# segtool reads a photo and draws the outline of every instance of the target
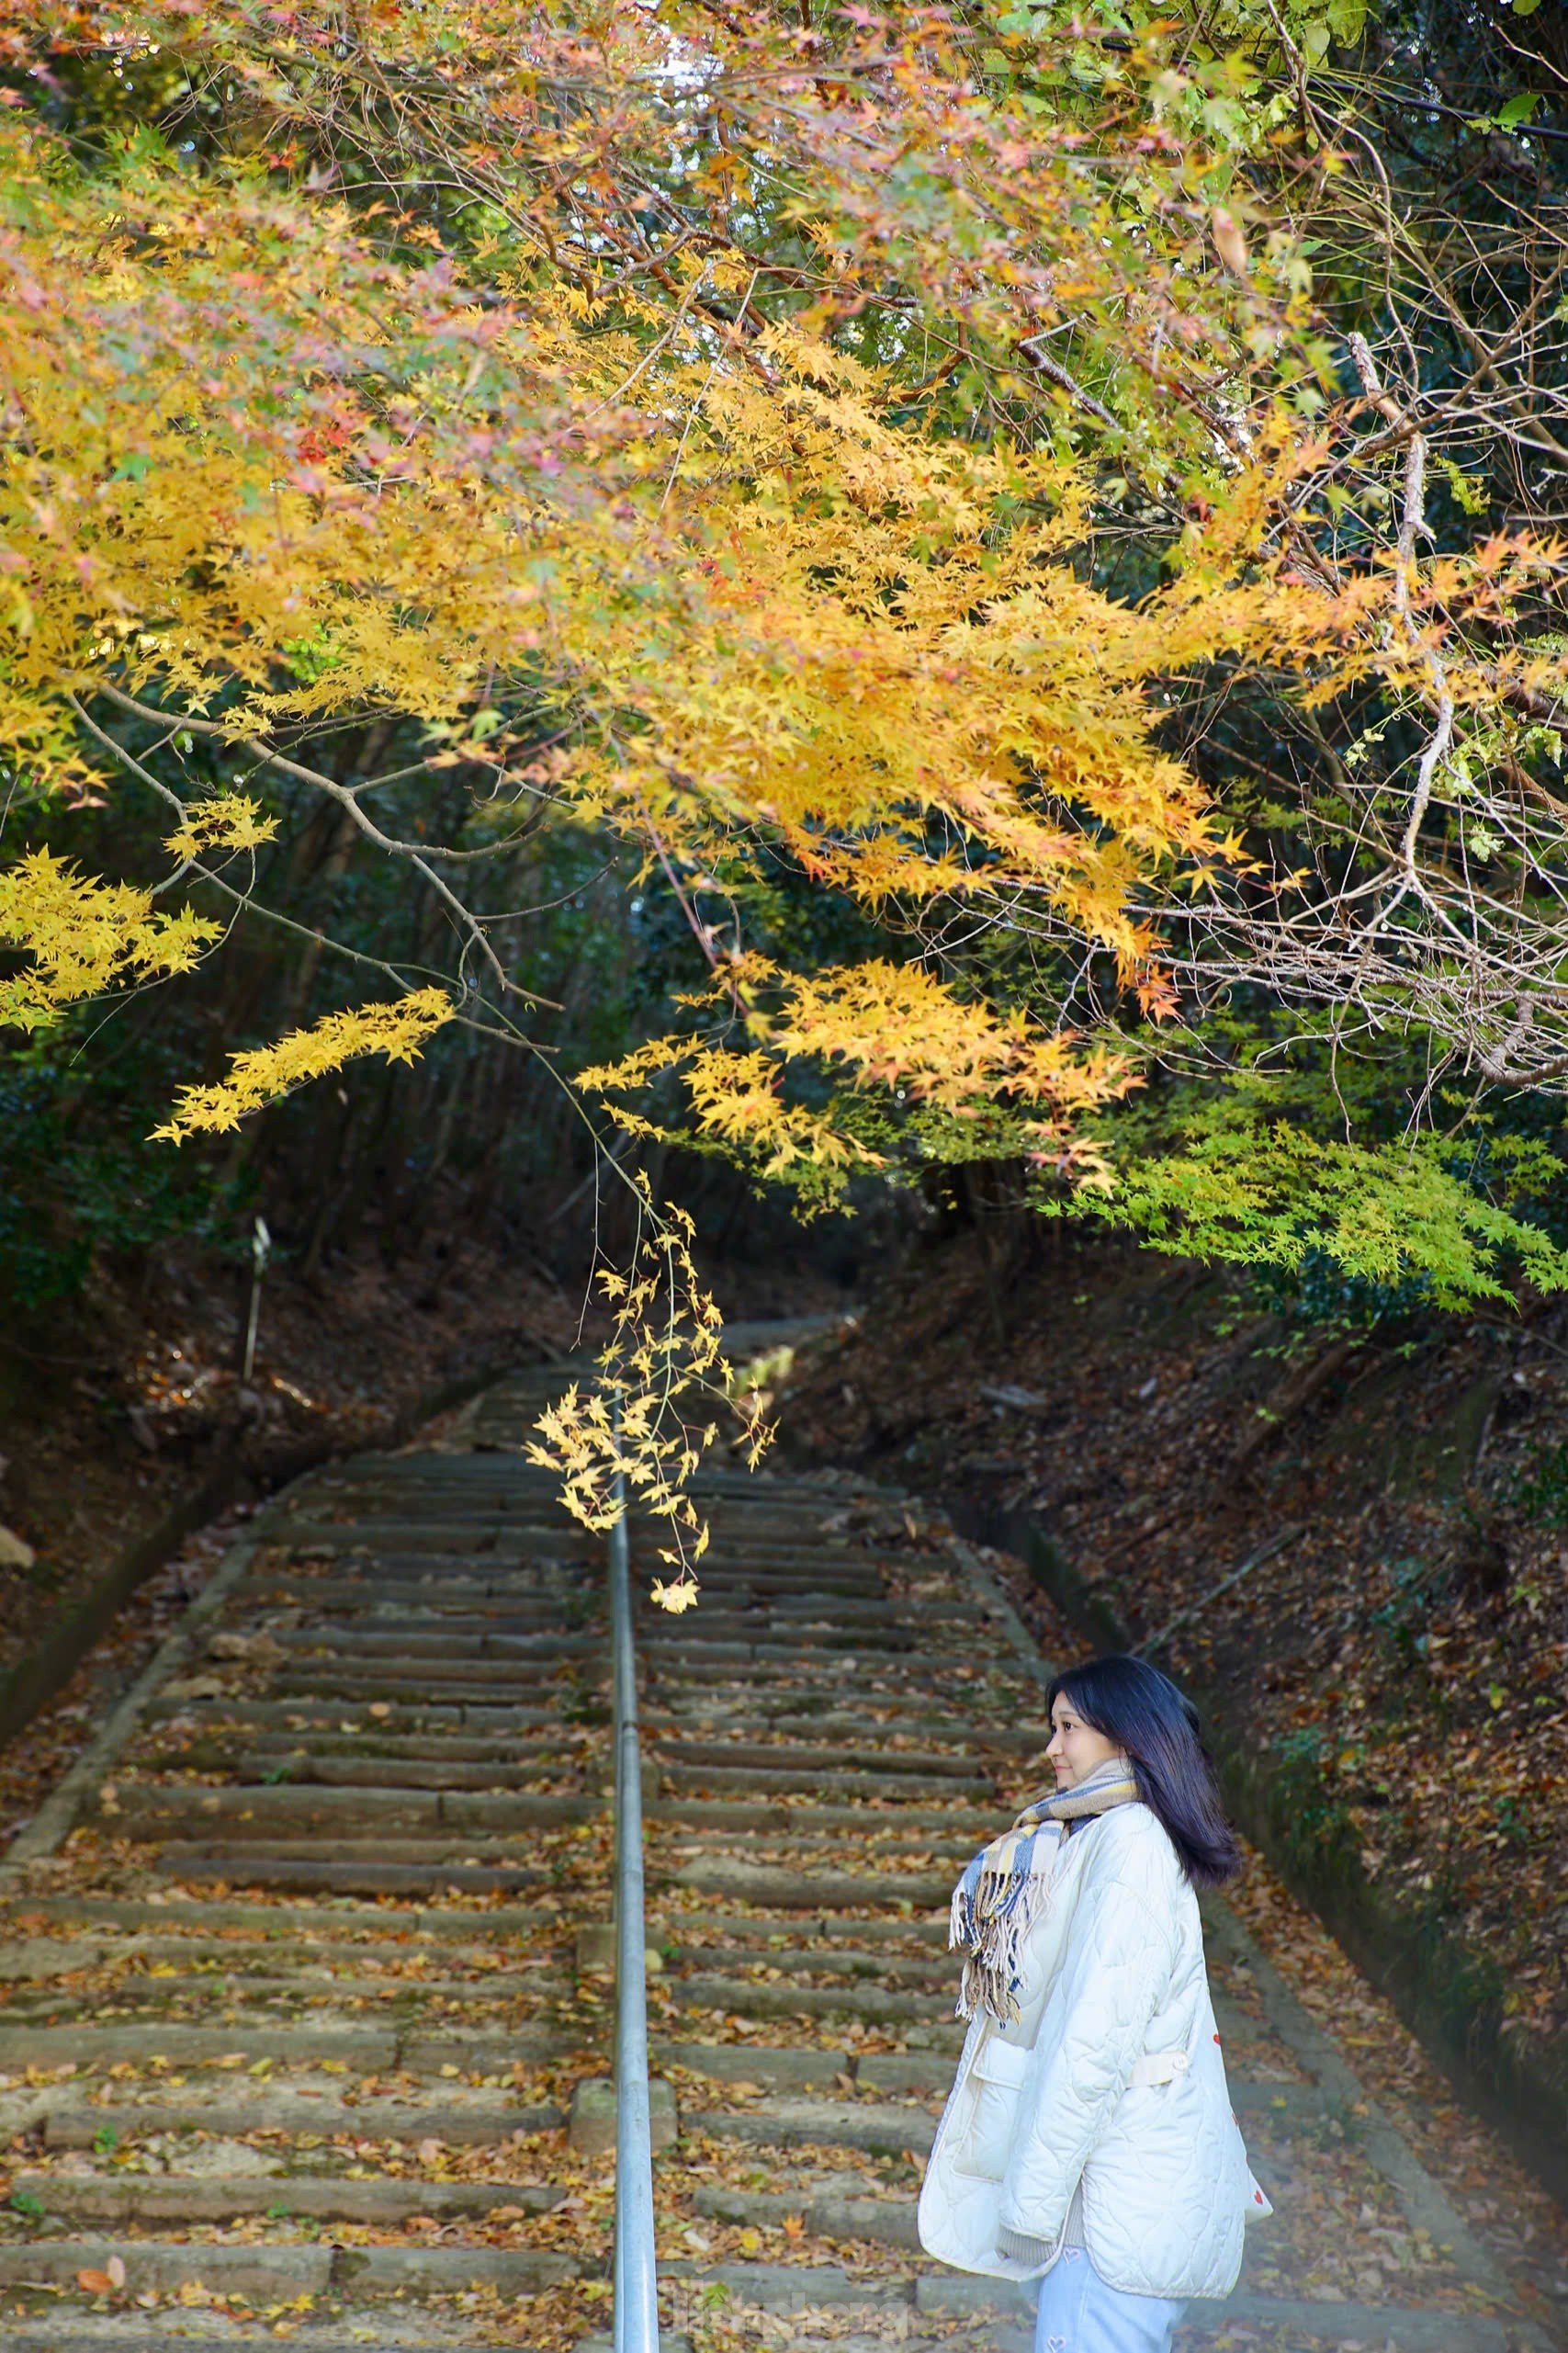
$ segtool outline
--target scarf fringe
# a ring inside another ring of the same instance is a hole
[[[1066,1826],[1139,1797],[1135,1779],[1126,1765],[1115,1760],[1099,1769],[1074,1790],[1043,1797],[1020,1813],[1012,1827],[976,1854],[954,1889],[950,1906],[949,1946],[964,1953],[954,2015],[968,2022],[982,2008],[998,2024],[1011,2024],[1020,2016],[1016,1994],[1022,1946],[1047,1906],[1053,1879],[1032,1869],[1036,1830],[1052,1819]]]

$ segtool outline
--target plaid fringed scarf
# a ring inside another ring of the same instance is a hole
[[[969,2020],[981,2007],[999,2024],[1012,2023],[1020,2013],[1015,1997],[1020,1947],[1044,1906],[1052,1882],[1032,1871],[1035,1834],[1045,1822],[1070,1824],[1140,1797],[1132,1769],[1125,1759],[1112,1758],[1075,1787],[1038,1798],[1017,1816],[1011,1829],[992,1841],[973,1859],[953,1893],[950,1916],[950,1947],[965,1954],[954,2015]]]

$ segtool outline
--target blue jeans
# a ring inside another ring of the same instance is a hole
[[[1169,2353],[1173,2333],[1184,2314],[1187,2302],[1113,2289],[1100,2277],[1083,2247],[1066,2248],[1042,2281],[1034,2353]]]

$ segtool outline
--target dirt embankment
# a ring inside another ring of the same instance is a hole
[[[263,1489],[314,1455],[384,1442],[447,1387],[573,1345],[580,1304],[536,1263],[509,1261],[493,1249],[437,1240],[389,1269],[373,1248],[341,1260],[308,1283],[285,1261],[273,1264],[262,1290],[252,1380],[240,1378],[249,1286],[230,1269],[193,1249],[174,1249],[131,1273],[99,1270],[83,1297],[28,1325],[0,1318],[0,1523],[37,1556],[0,1566],[0,1680],[80,1607],[114,1561],[160,1529],[178,1501],[211,1490],[214,1511],[229,1492]]]
[[[1114,1626],[1204,1697],[1277,1859],[1454,2063],[1474,2062],[1480,2089],[1539,2091],[1537,2124],[1550,2133],[1568,2080],[1567,1915],[1561,1865],[1568,1827],[1568,1323],[1562,1311],[1485,1315],[1359,1342],[1258,1315],[1232,1277],[1070,1237],[1009,1266],[990,1238],[967,1233],[910,1261],[837,1345],[815,1357],[784,1408],[794,1442],[920,1484],[969,1509],[973,1522],[1021,1548],[1032,1523],[1034,1569],[1092,1641]]]

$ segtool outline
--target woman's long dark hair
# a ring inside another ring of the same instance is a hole
[[[1241,1863],[1240,1849],[1223,1807],[1197,1712],[1170,1679],[1145,1660],[1123,1654],[1092,1659],[1056,1677],[1049,1688],[1048,1707],[1062,1695],[1088,1725],[1116,1744],[1133,1761],[1139,1791],[1171,1838],[1189,1882],[1199,1889],[1218,1886],[1235,1874]]]

